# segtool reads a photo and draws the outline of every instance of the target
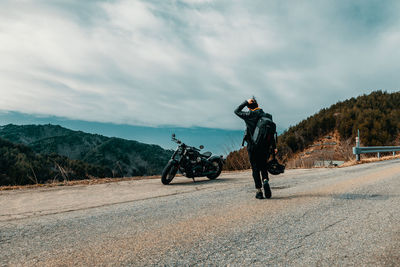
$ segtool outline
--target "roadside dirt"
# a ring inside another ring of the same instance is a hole
[[[68,184],[70,186],[58,186],[56,185],[48,186],[20,187],[19,190],[6,190],[0,191],[0,221],[4,221],[64,212],[104,206],[134,201],[195,191],[199,190],[199,188],[185,185],[193,185],[193,180],[178,175],[174,180],[176,187],[162,186],[159,177],[155,176],[151,177],[136,177],[117,180],[111,179],[99,179],[99,181],[86,180]],[[215,186],[212,184],[205,184],[201,183],[209,180],[206,178],[198,178],[196,183],[202,186],[202,190]],[[226,172],[222,174],[222,178],[228,174],[234,178],[240,176],[242,172]]]

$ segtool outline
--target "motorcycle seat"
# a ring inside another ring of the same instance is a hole
[[[203,156],[207,158],[208,158],[213,154],[210,152],[205,152],[201,154]]]

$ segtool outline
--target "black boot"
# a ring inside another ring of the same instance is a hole
[[[265,198],[269,199],[269,197],[270,199],[272,194],[271,192],[270,185],[269,187],[269,182],[266,178],[263,182],[263,186],[265,195]]]
[[[264,198],[263,195],[262,191],[259,191],[257,192],[255,197],[258,199],[263,199]]]

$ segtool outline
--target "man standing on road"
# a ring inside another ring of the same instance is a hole
[[[243,142],[246,141],[249,158],[251,164],[253,177],[257,191],[256,196],[257,199],[263,199],[263,194],[261,188],[264,187],[265,198],[271,198],[271,192],[269,182],[267,167],[267,162],[270,156],[270,149],[275,149],[275,153],[277,152],[276,147],[275,139],[274,138],[269,142],[265,143],[262,145],[255,145],[252,141],[252,137],[255,131],[257,124],[258,120],[262,117],[268,117],[272,122],[272,115],[264,112],[258,105],[257,101],[253,98],[245,101],[236,108],[234,112],[238,116],[244,120],[246,124],[246,133]],[[242,111],[242,109],[247,106],[250,111]]]

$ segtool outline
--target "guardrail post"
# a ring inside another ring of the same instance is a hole
[[[359,128],[358,130],[358,134],[356,138],[356,147],[359,148],[360,147],[359,136]],[[360,154],[357,153],[356,156],[356,161],[360,161]]]
[[[380,152],[378,152],[377,155],[378,159],[380,159]]]

